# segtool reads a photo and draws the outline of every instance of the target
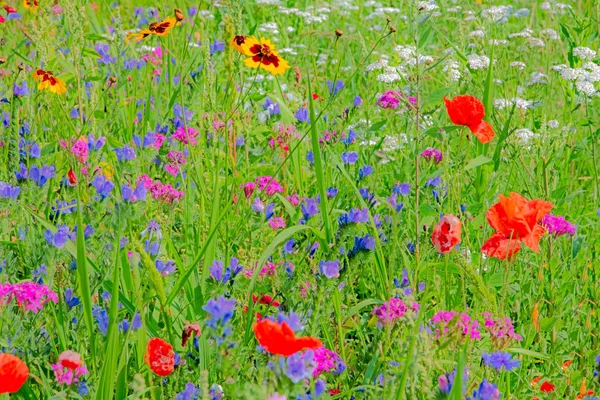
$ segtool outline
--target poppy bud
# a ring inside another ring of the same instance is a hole
[[[25,68],[24,64],[22,62],[18,64],[17,67],[20,71],[23,71]]]
[[[343,35],[343,31],[339,29],[337,29],[336,28],[335,33],[337,37],[341,37]]]
[[[179,22],[184,20],[184,16],[182,12],[179,8],[176,8],[174,9],[175,17],[177,20]]]
[[[117,82],[117,78],[115,76],[111,76],[109,79],[110,83],[114,84],[115,83]]]
[[[0,65],[5,63],[7,61],[7,57],[3,56],[4,57],[0,57]]]
[[[386,19],[387,23],[391,23],[392,21],[390,17],[387,17]]]
[[[396,32],[396,28],[394,26],[390,26],[390,31],[391,33],[395,33]]]

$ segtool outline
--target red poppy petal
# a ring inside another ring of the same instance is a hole
[[[502,260],[509,258],[515,254],[520,250],[520,240],[507,238],[504,234],[497,232],[488,239],[483,245],[481,249],[483,253],[490,257],[496,258]]]
[[[541,237],[545,234],[546,230],[542,225],[536,225],[530,234],[522,238],[523,243],[532,250],[539,253],[539,244]]]
[[[493,139],[495,134],[491,125],[485,121],[482,120],[480,123],[474,126],[469,126],[469,128],[475,135],[483,145],[489,142]]]
[[[470,126],[475,126],[480,123],[485,114],[483,103],[475,97],[468,95],[460,95],[462,96],[457,96],[451,100],[444,98],[444,101],[450,118],[453,123],[457,125]]]

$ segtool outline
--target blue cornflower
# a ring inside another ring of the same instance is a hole
[[[98,323],[98,327],[101,333],[105,336],[106,336],[108,328],[109,320],[108,314],[107,314],[106,310],[97,305],[96,305],[92,307],[92,314],[95,318],[97,323]]]
[[[321,260],[319,264],[319,270],[321,274],[330,279],[338,278],[340,274],[339,275],[340,269],[340,260],[328,261]]]
[[[97,59],[97,63],[101,65],[103,64],[106,65],[114,63],[116,61],[116,57],[111,57],[109,53],[109,45],[104,43],[96,43],[95,48],[96,52],[101,56]]]
[[[216,39],[215,38],[214,42],[209,45],[210,54],[212,55],[213,54],[220,51],[224,51],[225,47],[225,42],[221,42]]]
[[[114,184],[103,175],[98,175],[92,180],[92,184],[95,188],[98,194],[101,198],[101,200],[105,199],[110,193],[114,187]]]
[[[314,153],[312,151],[308,151],[306,155],[306,159],[310,164],[314,164]]]
[[[374,172],[373,167],[368,165],[364,165],[359,171],[359,180],[361,180],[370,175]]]
[[[496,352],[491,354],[483,353],[482,358],[484,361],[485,365],[490,366],[496,370],[500,371],[504,368],[505,371],[510,371],[520,366],[520,361],[516,359],[512,359],[512,355],[507,352]]]
[[[294,247],[295,243],[294,238],[290,239],[284,244],[283,249],[283,254],[290,254],[294,251]]]
[[[346,164],[352,165],[358,161],[358,154],[355,152],[343,152],[341,156],[342,161]]]

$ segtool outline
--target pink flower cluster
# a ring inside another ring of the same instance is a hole
[[[167,159],[169,162],[169,164],[166,164],[164,168],[166,172],[173,176],[177,176],[180,170],[180,166],[187,164],[187,159],[186,155],[182,152],[170,151],[167,155]]]
[[[382,96],[378,99],[377,104],[379,107],[387,109],[397,109],[400,105],[400,100],[403,96],[401,92],[392,90],[389,90],[382,94]],[[416,106],[416,98],[409,95],[408,101],[412,106]]]
[[[175,189],[169,184],[164,184],[159,181],[154,181],[146,174],[139,176],[138,182],[143,182],[145,187],[150,193],[154,199],[166,202],[167,203],[172,203],[177,200],[183,197],[184,193]]]
[[[255,179],[255,183],[256,182],[260,191],[264,191],[269,197],[273,196],[276,193],[283,193],[283,188],[274,177],[268,176],[261,176],[256,178]]]
[[[562,216],[558,216],[551,214],[546,214],[540,223],[543,226],[547,229],[548,233],[552,234],[556,237],[564,235],[568,233],[572,236],[576,234],[577,229],[575,225],[569,222]]]
[[[318,376],[324,372],[331,372],[337,370],[339,365],[343,365],[343,361],[339,355],[335,352],[330,350],[323,346],[318,348],[314,352],[313,362],[317,365],[313,371],[313,376]]]
[[[379,320],[379,325],[388,323],[391,324],[395,322],[405,316],[409,308],[403,300],[399,298],[391,298],[389,301],[384,303],[380,306],[374,308],[372,314],[377,316]],[[413,302],[411,307],[411,311],[418,312],[420,306],[418,302]]]
[[[271,218],[270,218],[268,223],[270,227],[274,230],[282,229],[286,228],[285,219],[281,217],[273,217]]]
[[[16,299],[18,306],[36,313],[43,308],[43,305],[51,301],[58,304],[58,297],[56,293],[47,286],[31,282],[23,282],[21,283],[12,284],[8,283],[0,284],[0,305],[5,305]]]
[[[196,138],[199,134],[197,130],[191,127],[187,127],[187,129],[181,125],[172,135],[173,138],[182,143],[188,145],[186,144],[197,145],[197,140]]]
[[[467,336],[473,339],[481,339],[479,328],[479,322],[476,320],[471,318],[468,314],[464,313],[459,314],[457,311],[440,311],[431,318],[431,322],[436,326],[435,332],[436,334],[435,338],[439,338],[443,336],[447,336],[453,331],[457,331],[463,336]]]
[[[88,142],[82,139],[80,139],[75,142],[71,148],[71,153],[77,158],[79,162],[83,164],[87,161],[88,155]]]
[[[263,265],[259,274],[259,278],[263,278],[266,276],[271,276],[275,275],[276,271],[277,265],[269,261]],[[252,278],[253,274],[254,268],[250,269],[245,269],[243,273],[248,278]]]
[[[490,313],[484,311],[483,315],[485,319],[484,324],[484,328],[490,335],[492,342],[496,345],[495,347],[501,348],[508,344],[511,340],[522,341],[523,337],[515,333],[513,324],[510,318],[505,316],[504,318],[496,318]]]

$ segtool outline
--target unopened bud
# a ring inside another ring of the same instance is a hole
[[[390,26],[390,32],[395,33],[397,31],[395,27],[394,26]]]
[[[392,22],[391,18],[389,17],[387,17],[386,20],[388,24]]]
[[[299,69],[296,65],[296,67],[294,67],[295,74],[295,78],[296,82],[297,83],[299,84],[301,80],[301,74]]]
[[[0,64],[4,64],[7,60],[7,57],[5,56],[1,57],[0,58]]]
[[[21,71],[25,70],[25,66],[22,62],[18,64],[17,67],[20,71]]]
[[[110,83],[114,83],[113,84],[117,82],[117,78],[115,76],[111,76],[109,79]]]
[[[176,20],[179,22],[184,20],[184,16],[182,12],[179,8],[175,8],[174,11]]]
[[[337,37],[341,37],[343,35],[343,31],[339,29],[337,29],[336,28],[335,33]]]

